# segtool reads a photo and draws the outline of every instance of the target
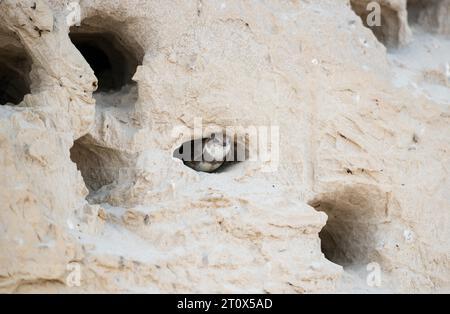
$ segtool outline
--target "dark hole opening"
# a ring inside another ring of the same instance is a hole
[[[210,137],[188,141],[184,143],[173,152],[173,157],[182,160],[185,165],[199,172],[212,173],[220,173],[228,171],[234,166],[243,161],[247,160],[249,154],[246,146],[237,141],[235,138],[229,138],[228,141],[223,140],[219,140],[214,144],[215,148],[216,158],[212,158],[207,152],[205,147],[211,139]]]
[[[100,203],[105,201],[109,196],[110,192],[116,185],[122,181],[123,175],[127,180],[130,169],[134,169],[134,164],[135,156],[131,154],[125,153],[115,149],[101,146],[97,144],[95,140],[90,135],[86,135],[75,141],[70,151],[70,159],[77,165],[77,169],[81,172],[84,182],[89,191],[87,199],[90,203]]]
[[[135,84],[132,79],[137,67],[140,63],[134,55],[125,46],[120,40],[116,34],[105,32],[83,32],[83,28],[81,25],[80,29],[76,28],[70,33],[71,40],[92,68],[98,80],[98,92],[120,91],[123,86]]]
[[[382,219],[385,208],[385,195],[380,191],[375,188],[368,190],[364,188],[352,187],[345,187],[344,189],[331,193],[324,194],[319,197],[310,203],[315,209],[326,213],[328,217],[327,223],[320,232],[321,246],[322,252],[328,260],[345,267],[364,265],[370,262],[379,260],[379,255],[377,249],[377,225]]]
[[[98,79],[98,90],[106,90],[115,89],[119,88],[121,84],[114,79],[118,79],[113,76],[113,68],[111,62],[106,54],[100,49],[88,43],[80,43],[77,47],[86,60],[90,65],[93,70],[95,75]]]
[[[109,166],[114,158],[111,150],[95,145],[89,135],[88,135],[75,141],[74,144],[70,150],[70,155],[71,159],[77,166],[77,168],[81,173],[87,188],[92,193],[104,186],[112,183],[117,176],[114,172],[113,168]]]
[[[0,105],[17,105],[22,101],[25,95],[31,93],[30,86],[31,82],[30,81],[29,73],[31,70],[31,61],[25,51],[14,46],[10,45],[11,46],[0,47]]]

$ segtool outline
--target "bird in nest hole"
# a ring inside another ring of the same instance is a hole
[[[231,139],[222,133],[212,133],[210,137],[202,139],[200,149],[194,148],[193,160],[184,160],[185,164],[193,169],[197,171],[206,172],[210,173],[213,172],[223,165],[225,161],[227,156],[231,150]]]

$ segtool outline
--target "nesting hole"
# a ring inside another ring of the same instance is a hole
[[[371,29],[377,39],[387,47],[392,48],[397,47],[399,43],[399,38],[400,22],[397,11],[394,10],[387,6],[380,4],[381,8],[381,26],[369,26],[367,22],[369,14],[373,11],[367,9],[367,1],[355,0],[351,0],[351,6],[353,10],[357,15],[361,17],[363,23],[367,28]]]
[[[107,193],[109,188],[120,181],[122,176],[127,175],[126,171],[129,167],[132,157],[125,153],[114,149],[98,146],[89,134],[75,141],[70,151],[71,160],[77,165],[77,168],[80,172],[89,191],[88,200],[94,200],[101,194]]]
[[[74,44],[92,68],[98,80],[98,87],[97,91],[102,92],[117,91],[128,84],[134,84],[132,77],[138,65],[138,61],[124,48],[112,33],[71,33],[70,38]]]
[[[204,155],[202,151],[205,144],[210,138],[206,136],[205,138],[188,141],[185,142],[173,152],[173,157],[182,160],[184,164],[188,167],[200,172],[211,173],[221,173],[230,171],[240,163],[248,159],[249,153],[247,146],[242,141],[238,141],[236,137],[230,138],[230,151],[226,155],[224,161],[219,165],[214,162],[211,162],[213,168],[217,167],[218,168],[211,171],[208,165],[203,168]]]
[[[31,93],[30,88],[31,82],[29,74],[31,70],[32,63],[30,58],[24,48],[16,38],[4,34],[0,34],[0,105],[16,105],[22,102],[25,95]]]
[[[382,221],[385,208],[384,207],[386,201],[385,195],[376,189],[371,190],[363,188],[348,187],[334,193],[328,193],[320,196],[309,204],[317,209],[316,210],[325,212],[329,217],[326,224],[319,234],[321,241],[321,249],[327,259],[344,267],[350,267],[356,265],[364,265],[370,262],[380,260],[376,249],[377,243],[377,224]]]
[[[133,103],[137,100],[137,89],[136,84],[132,79],[136,71],[138,66],[142,64],[144,53],[143,49],[137,43],[132,40],[132,35],[125,32],[122,28],[126,28],[126,24],[106,18],[100,17],[93,17],[83,21],[80,26],[73,26],[70,30],[70,39],[80,52],[89,64],[98,80],[97,90],[94,94],[98,104],[119,106],[123,105],[122,102]],[[133,93],[132,97],[125,97],[125,101],[115,96],[122,96]]]

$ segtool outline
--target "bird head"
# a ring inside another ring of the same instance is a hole
[[[212,133],[210,139],[214,145],[220,146],[220,145],[224,147],[230,146],[230,138],[225,135],[222,133]]]
[[[207,141],[205,147],[206,153],[210,156],[216,161],[223,160],[229,152],[231,148],[231,141],[229,137],[222,133],[213,133]]]

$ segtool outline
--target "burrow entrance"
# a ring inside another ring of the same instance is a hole
[[[309,204],[317,209],[316,210],[325,212],[328,216],[327,222],[319,234],[321,241],[321,249],[327,259],[344,267],[349,267],[355,265],[362,265],[379,260],[379,255],[377,251],[377,226],[383,219],[385,213],[386,195],[374,187],[346,187],[341,190],[331,193],[327,193],[319,196]]]
[[[127,179],[130,169],[132,169],[131,165],[134,159],[131,155],[114,149],[102,147],[95,143],[95,142],[89,134],[75,141],[70,151],[71,160],[75,163],[83,178],[86,186],[89,190],[89,194],[87,198],[91,203],[102,202],[97,200],[107,197],[108,190],[123,179]]]
[[[142,64],[144,53],[143,49],[136,43],[130,39],[132,36],[121,31],[121,27],[124,24],[107,18],[99,17],[92,17],[82,21],[81,26],[75,26],[71,27],[69,36],[72,42],[77,48],[92,68],[98,80],[98,87],[94,95],[99,105],[122,105],[120,100],[112,98],[111,96],[118,98],[125,95],[133,94],[134,97],[126,97],[126,101],[133,102],[137,99],[137,89],[136,84],[132,79],[136,71],[138,66]]]
[[[22,102],[25,95],[31,93],[30,88],[31,82],[29,74],[31,70],[32,63],[30,58],[24,48],[16,38],[0,33],[0,105],[16,105]]]
[[[226,172],[234,168],[238,164],[248,159],[249,155],[248,147],[240,141],[238,141],[236,136],[224,140],[221,134],[216,136],[214,133],[210,136],[185,142],[173,152],[173,157],[182,160],[185,165],[190,168],[199,172],[210,173],[219,173]],[[221,158],[213,159],[207,155],[211,153],[211,149],[208,154],[206,147],[209,141],[214,142],[213,146],[217,156],[225,156],[222,162],[217,162]],[[225,154],[226,147],[229,147],[229,151]]]
[[[117,91],[128,84],[134,84],[132,77],[138,65],[138,61],[118,42],[112,33],[87,33],[77,32],[70,35],[71,40],[87,61],[93,70],[98,80],[98,87],[97,91],[102,92]]]

